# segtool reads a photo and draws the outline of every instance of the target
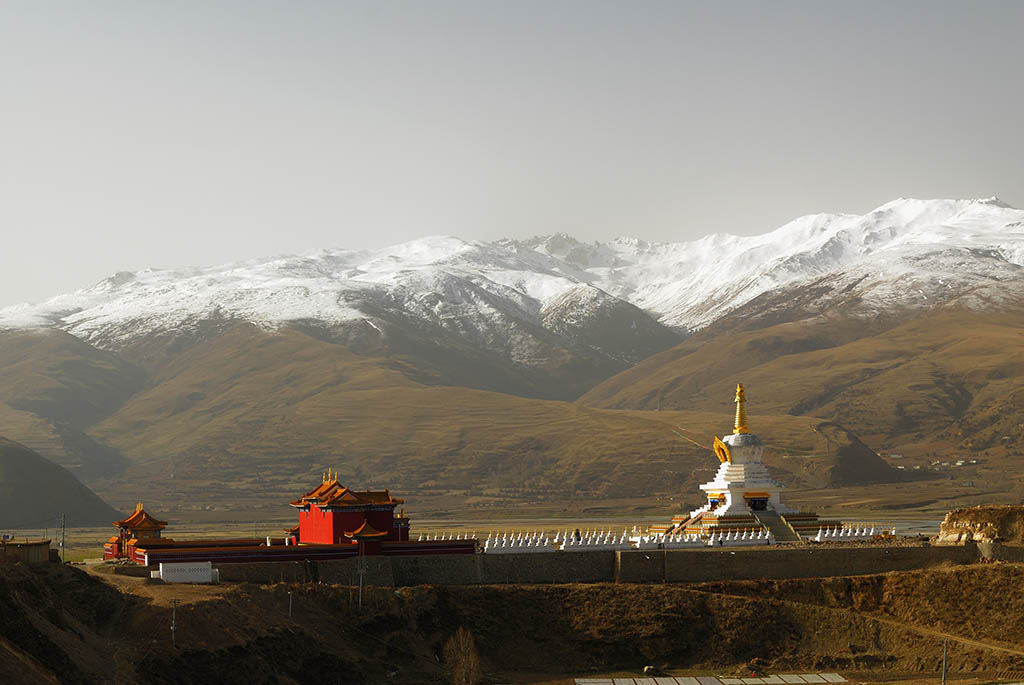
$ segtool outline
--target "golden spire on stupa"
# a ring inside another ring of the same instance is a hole
[[[737,386],[735,399],[736,405],[736,411],[734,427],[734,434],[748,433],[746,409],[745,404],[746,401],[744,388],[742,384],[738,382]]]

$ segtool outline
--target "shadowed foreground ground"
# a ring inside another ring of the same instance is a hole
[[[827,669],[881,681],[922,677],[938,672],[944,638],[950,639],[950,667],[954,673],[981,675],[1024,670],[1024,597],[1017,591],[1024,583],[1024,565],[978,564],[913,572],[843,578],[706,583],[686,585],[607,585],[459,586],[367,589],[361,611],[354,590],[346,586],[276,585],[169,586],[142,579],[82,572],[78,567],[8,565],[0,568],[0,682],[148,682],[307,682],[313,673],[320,682],[444,682],[443,645],[460,625],[472,632],[487,682],[557,682],[572,676],[612,672],[637,673],[648,663],[672,672],[741,673],[752,659],[762,659],[769,671]],[[175,598],[178,648],[172,650],[169,627]]]

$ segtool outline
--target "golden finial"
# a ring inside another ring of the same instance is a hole
[[[746,409],[745,404],[746,401],[744,388],[742,384],[738,382],[737,386],[735,399],[736,407],[736,411],[734,427],[734,434],[748,433]]]
[[[135,511],[138,512],[143,510],[143,505],[142,501],[137,502],[137,503]]]

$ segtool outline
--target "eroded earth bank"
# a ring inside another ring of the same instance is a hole
[[[76,567],[7,565],[0,567],[0,682],[309,682],[445,682],[444,645],[461,625],[472,633],[486,682],[547,682],[599,672],[635,671],[648,664],[670,671],[748,672],[751,660],[762,660],[767,671],[836,670],[892,679],[938,673],[943,639],[949,637],[950,670],[981,675],[1024,670],[1024,564],[978,563],[883,575],[766,581],[741,581],[676,585],[633,585],[429,586],[367,589],[361,611],[354,590],[347,586],[301,584],[194,586],[163,585],[145,579],[88,573]],[[175,611],[177,648],[171,646],[172,599],[178,601]]]

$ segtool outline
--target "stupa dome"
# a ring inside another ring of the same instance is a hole
[[[751,433],[736,433],[725,436],[722,440],[731,447],[758,446],[762,446],[762,442],[759,436]]]

